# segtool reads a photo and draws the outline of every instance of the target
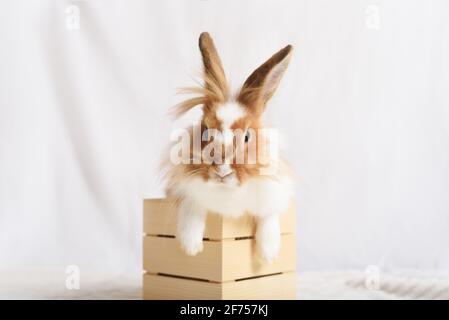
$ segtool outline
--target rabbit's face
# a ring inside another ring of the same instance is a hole
[[[201,33],[199,44],[202,55],[204,67],[204,85],[200,88],[191,88],[186,91],[202,94],[200,96],[187,100],[177,106],[176,112],[179,116],[197,105],[202,105],[203,114],[201,122],[201,164],[192,164],[185,167],[187,176],[200,175],[206,180],[210,182],[232,187],[241,185],[247,178],[260,174],[262,168],[267,166],[266,157],[270,157],[267,153],[271,139],[263,129],[261,118],[267,103],[276,89],[287,67],[293,49],[290,45],[279,51],[253,72],[245,82],[237,94],[230,94],[222,64],[211,37],[206,33]]]
[[[217,104],[212,107],[204,108],[204,112],[202,120],[202,136],[203,140],[202,149],[202,155],[203,163],[208,164],[206,178],[213,182],[230,186],[237,186],[244,182],[247,177],[257,174],[261,162],[258,158],[257,133],[260,127],[260,121],[258,117],[251,113],[249,109],[244,105],[237,101],[232,101],[221,104]]]

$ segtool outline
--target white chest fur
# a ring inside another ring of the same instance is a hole
[[[230,187],[225,185],[196,178],[187,179],[178,185],[177,190],[186,200],[191,201],[209,211],[217,212],[226,216],[239,216],[246,212],[250,212],[255,215],[261,217],[278,214],[286,209],[292,197],[292,184],[289,178],[279,179],[274,179],[262,176],[251,178],[240,186],[234,187]]]

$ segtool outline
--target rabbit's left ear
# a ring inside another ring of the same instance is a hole
[[[225,74],[221,60],[211,37],[207,32],[203,32],[200,36],[199,41],[199,47],[202,55],[204,70],[204,75],[205,87],[208,91],[208,96],[213,100],[218,100],[218,102],[224,102],[228,99],[229,91]]]
[[[262,112],[267,101],[271,98],[278,86],[282,77],[286,70],[292,54],[293,46],[288,45],[275,54],[252,73],[245,82],[239,94],[238,99],[239,101],[250,108],[259,108],[263,109],[257,111]]]

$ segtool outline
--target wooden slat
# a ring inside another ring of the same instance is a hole
[[[176,225],[177,209],[173,202],[167,199],[145,199],[144,204],[143,233],[150,235],[176,235]],[[211,212],[207,217],[205,233],[204,237],[212,239],[223,239],[253,236],[255,231],[255,225],[254,218],[249,215],[245,215],[239,218],[224,218],[220,215]],[[296,224],[296,209],[293,202],[286,212],[280,216],[281,233],[294,233]]]
[[[262,275],[295,270],[296,261],[295,256],[295,238],[294,234],[286,234],[282,236],[282,243],[279,255],[271,264],[262,263],[255,252],[255,239],[214,241],[203,241],[204,248],[202,252],[195,256],[188,256],[183,252],[177,239],[160,237],[148,236],[144,237],[143,248],[143,260],[144,270],[153,273],[161,273],[203,279],[220,282]]]
[[[255,300],[253,299],[262,300],[292,300],[296,299],[296,272],[290,272],[282,274],[240,281],[225,283],[222,290],[222,299],[227,300]]]
[[[201,299],[219,300],[222,296],[222,292],[221,284],[185,279],[149,274],[145,274],[143,278],[143,297],[147,300],[157,300],[174,299],[178,300]]]
[[[296,275],[293,271],[289,273],[281,274],[246,280],[221,283],[216,283],[206,282],[188,279],[183,279],[151,274],[145,274],[144,277],[143,289],[144,299],[152,299],[156,300],[169,299],[235,299],[250,300],[255,299],[259,300],[276,299],[296,299]]]

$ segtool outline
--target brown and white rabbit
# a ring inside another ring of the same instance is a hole
[[[188,163],[174,164],[168,160],[167,187],[167,195],[175,198],[179,204],[178,235],[182,247],[187,254],[195,255],[203,250],[202,242],[207,212],[210,211],[227,216],[237,217],[249,211],[256,218],[257,224],[256,239],[258,251],[261,257],[269,262],[277,257],[280,247],[280,235],[279,216],[288,206],[293,194],[293,186],[290,170],[281,159],[274,159],[277,164],[275,171],[261,174],[261,170],[267,167],[266,161],[262,164],[261,158],[265,152],[258,152],[264,148],[257,144],[258,151],[256,161],[252,163],[238,163],[234,161],[236,152],[230,152],[222,158],[222,162],[213,163],[202,161],[193,163],[192,159],[196,157],[202,158],[206,142],[202,140],[199,151],[200,155],[190,147]],[[201,95],[185,101],[175,107],[177,117],[198,105],[202,106],[201,122],[196,129],[200,131],[204,139],[204,132],[214,129],[224,132],[235,130],[243,131],[243,135],[230,137],[225,134],[210,139],[220,143],[224,150],[236,151],[237,145],[243,146],[243,151],[248,152],[248,143],[260,138],[257,132],[264,128],[261,118],[267,103],[275,91],[288,65],[292,52],[292,45],[287,46],[275,54],[252,73],[245,82],[240,90],[234,94],[230,92],[221,61],[215,47],[212,38],[205,32],[200,35],[199,42],[204,68],[204,86],[197,88],[189,88],[188,92]],[[195,127],[188,132],[194,132]]]

